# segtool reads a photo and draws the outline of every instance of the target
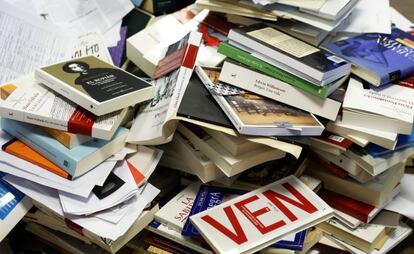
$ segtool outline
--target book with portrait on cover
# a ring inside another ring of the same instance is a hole
[[[119,68],[105,62],[93,56],[88,56],[43,67],[35,71],[35,78],[51,89],[98,116],[122,109],[153,98],[155,91],[154,87],[149,83]]]

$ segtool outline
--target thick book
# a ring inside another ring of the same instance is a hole
[[[412,51],[414,43],[414,36],[395,27],[393,27],[390,35],[386,34],[370,33],[360,35],[331,43],[326,46],[329,50],[352,63],[352,72],[375,86],[380,86],[409,76],[414,70],[414,65]]]
[[[12,82],[5,84],[5,86],[16,86],[13,90],[0,104],[0,116],[16,120],[50,128],[93,137],[108,140],[110,139],[125,117],[127,113],[128,109],[126,108],[109,113],[98,117],[79,106],[62,96],[56,93],[42,84],[34,80],[33,76],[29,75]]]
[[[284,33],[263,23],[260,23],[249,26],[230,30],[228,38],[248,48],[253,49],[284,64],[289,68],[299,70],[306,75],[310,76],[320,81],[329,78],[337,79],[347,75],[350,71],[351,64],[329,52],[315,47],[305,42]]]
[[[17,138],[30,147],[44,156],[55,164],[63,169],[74,178],[80,176],[96,166],[124,147],[126,137],[128,134],[128,129],[121,127],[120,126],[110,141],[98,139],[92,139],[92,140],[70,150],[40,128],[36,128],[29,124],[5,118],[1,118],[1,127],[11,135]]]
[[[51,136],[53,137],[62,144],[68,148],[71,149],[84,143],[89,141],[93,138],[92,137],[80,134],[76,134],[65,131],[44,127],[43,129]]]
[[[199,76],[213,97],[217,102],[240,134],[249,135],[272,136],[316,136],[321,134],[325,127],[312,114],[275,101],[229,85],[219,83],[217,79],[220,73],[220,69],[211,68],[207,68],[196,66],[196,72]]]
[[[221,81],[246,90],[280,102],[309,112],[331,120],[335,120],[341,106],[341,102],[328,98],[321,98],[308,93],[304,93],[301,89],[292,86],[287,83],[252,70],[248,68],[230,61],[225,61],[220,74],[219,79]]]
[[[255,56],[251,53],[243,50],[226,42],[221,42],[219,47],[217,51],[222,54],[226,56],[251,68],[256,70],[292,85],[303,90],[304,91],[316,96],[326,98],[341,85],[345,82],[346,77],[340,79],[332,82],[328,84],[324,84],[319,82],[315,82],[315,80],[307,80],[292,73],[288,71],[273,65]]]
[[[333,209],[331,208],[301,181],[293,176],[289,176],[273,183],[238,197],[190,217],[191,222],[215,250],[219,253],[253,253],[258,250],[270,245],[290,233],[295,233],[307,228],[311,227],[329,218],[333,215]]]
[[[28,146],[19,140],[17,139],[11,139],[10,141],[2,145],[2,150],[8,153],[25,160],[41,167],[49,171],[66,179],[72,179],[72,176],[52,162],[39,153]]]
[[[325,189],[318,191],[318,195],[333,208],[338,210],[355,218],[365,223],[369,223],[379,211],[380,209],[376,208],[376,207],[351,198]]]
[[[155,214],[155,219],[158,221],[179,232],[181,232],[188,218],[199,188],[200,186],[197,182],[188,186],[169,201]]]
[[[375,158],[375,157],[379,157],[392,154],[396,151],[397,151],[414,146],[414,132],[412,132],[411,135],[400,135],[398,136],[396,145],[394,149],[394,150],[387,149],[377,145],[371,143],[366,146],[364,150],[370,155]]]
[[[233,128],[232,124],[220,107],[205,87],[196,73],[193,73],[185,91],[184,95],[177,111],[177,116],[180,116],[205,122],[229,128]]]
[[[155,93],[154,87],[149,83],[115,66],[109,64],[93,56],[88,56],[43,67],[35,71],[35,78],[51,89],[94,114],[99,116],[119,110],[153,98]]]
[[[414,112],[413,103],[414,105],[414,88],[396,84],[391,84],[387,86],[383,86],[379,88],[371,87],[363,81],[351,78],[347,88],[343,104],[343,111],[342,122],[346,124],[375,129],[402,134],[411,134],[413,126]]]
[[[189,217],[221,204],[222,203],[232,199],[248,192],[239,189],[235,189],[219,187],[211,186],[201,186],[198,192],[192,208],[190,212]],[[284,248],[294,250],[302,250],[304,241],[306,234],[306,229],[295,234],[291,234],[283,238],[270,246],[276,248]],[[183,236],[201,237],[201,235],[191,223],[190,220],[187,220],[184,226],[182,233]]]

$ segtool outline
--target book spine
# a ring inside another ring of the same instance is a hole
[[[30,147],[41,154],[71,175],[74,175],[76,168],[77,164],[76,160],[67,155],[65,147],[57,141],[52,138],[47,137],[46,134],[39,129],[33,128],[32,129],[30,125],[9,119],[1,118],[1,126],[3,130],[7,132],[11,135],[17,138]],[[53,139],[54,142],[48,142]],[[60,146],[65,149],[58,148]]]
[[[223,66],[219,78],[219,80],[224,82],[246,90],[297,108],[304,110],[328,119],[334,121],[336,118],[341,105],[341,103],[328,98],[321,98],[307,93],[303,93],[303,91],[284,82],[249,69],[226,61]]]
[[[324,98],[329,95],[329,86],[318,86],[302,79],[290,73],[276,67],[259,59],[244,51],[228,44],[221,42],[217,52],[243,64],[266,74],[273,77],[288,83],[309,93],[316,96]]]

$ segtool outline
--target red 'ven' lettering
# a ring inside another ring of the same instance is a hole
[[[282,186],[286,188],[289,192],[295,196],[299,201],[294,200],[290,198],[279,193],[275,192],[272,190],[267,190],[262,194],[267,198],[275,205],[292,221],[298,220],[297,219],[297,217],[279,200],[283,200],[309,213],[312,213],[318,210],[313,204],[309,201],[299,192],[291,185],[288,183],[283,183]]]
[[[235,233],[234,233],[220,223],[215,219],[208,215],[202,216],[201,219],[215,228],[235,242],[240,245],[241,244],[247,241],[247,238],[232,209],[229,205],[223,209],[229,219],[230,222],[235,231]]]
[[[245,205],[259,199],[260,198],[256,195],[255,195],[234,204],[253,224],[262,234],[265,234],[285,225],[287,224],[282,220],[280,220],[268,226],[263,225],[263,224],[257,217],[266,213],[270,211],[269,207],[264,207],[258,210],[251,212]]]

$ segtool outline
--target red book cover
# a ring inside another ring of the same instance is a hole
[[[333,174],[338,177],[345,179],[348,178],[349,174],[348,172],[336,165],[330,162],[324,160],[320,158],[313,156],[311,157],[310,163],[315,166]]]
[[[331,191],[323,189],[317,193],[322,199],[332,207],[359,220],[364,221],[362,222],[368,223],[368,219],[369,215],[375,208],[375,207],[353,199]]]
[[[348,139],[338,135],[327,132],[323,132],[321,136],[314,138],[321,141],[334,146],[337,147],[342,150],[346,150],[351,147],[351,146],[353,143],[352,141]]]

